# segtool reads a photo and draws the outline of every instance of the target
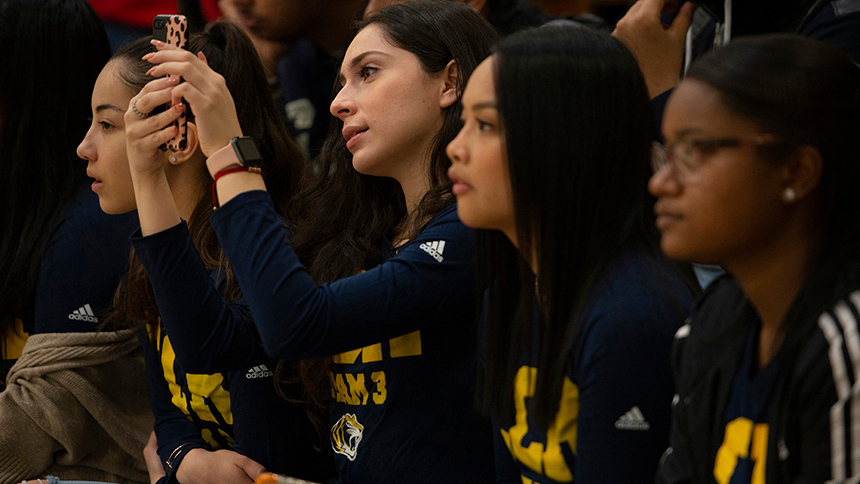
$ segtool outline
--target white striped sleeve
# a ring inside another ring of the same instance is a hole
[[[818,324],[828,344],[828,356],[838,401],[830,409],[831,471],[831,480],[827,483],[860,483],[860,380],[860,333],[857,316],[860,305],[860,290],[835,305],[831,313],[825,312],[819,317]]]

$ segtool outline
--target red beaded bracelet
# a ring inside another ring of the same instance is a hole
[[[212,190],[213,204],[213,210],[217,209],[219,205],[218,202],[216,188],[217,181],[223,176],[239,172],[249,172],[261,174],[261,168],[252,166],[236,166],[231,168],[227,168],[216,173],[213,178]]]

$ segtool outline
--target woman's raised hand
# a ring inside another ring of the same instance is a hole
[[[149,82],[138,94],[131,99],[129,107],[124,116],[126,140],[126,148],[130,169],[133,175],[157,174],[162,171],[167,160],[167,156],[159,147],[174,137],[177,133],[177,128],[173,126],[173,122],[180,118],[185,109],[184,105],[179,105],[155,115],[149,115],[156,107],[166,104],[171,100],[171,92],[178,83],[178,78],[163,78]]]
[[[171,97],[174,103],[179,104],[184,99],[193,111],[201,149],[205,156],[209,157],[214,152],[230,143],[231,138],[243,135],[237,116],[234,102],[223,77],[210,68],[203,52],[195,54],[153,39],[152,43],[158,50],[143,57],[155,66],[147,73],[156,77],[170,74],[171,78],[182,77],[184,82],[172,88]]]

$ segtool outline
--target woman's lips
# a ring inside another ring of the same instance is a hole
[[[470,190],[471,186],[460,179],[456,175],[452,175],[449,170],[449,179],[453,182],[452,189],[452,193],[455,195],[460,195]]]
[[[364,130],[357,132],[350,137],[347,141],[346,145],[347,149],[351,151],[352,149],[355,145],[361,139],[363,135],[367,130]]]
[[[663,231],[673,225],[682,221],[682,217],[680,215],[664,212],[659,212],[656,214],[655,225],[658,229],[658,230]]]

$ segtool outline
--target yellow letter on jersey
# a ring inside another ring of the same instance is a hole
[[[569,482],[573,480],[573,475],[567,464],[561,449],[561,443],[566,442],[575,454],[578,410],[578,387],[568,378],[563,379],[562,398],[556,419],[546,433],[546,445],[539,442],[531,442],[525,447],[522,442],[525,436],[529,431],[526,398],[534,396],[537,368],[522,366],[517,373],[514,387],[516,414],[516,424],[508,430],[500,431],[514,459],[536,472],[560,482]]]
[[[767,455],[767,445],[769,429],[768,424],[754,424],[750,419],[740,417],[727,424],[723,442],[717,454],[714,470],[714,475],[718,484],[727,484],[733,476],[739,458],[750,458],[755,462],[752,475],[751,484],[764,484]]]

